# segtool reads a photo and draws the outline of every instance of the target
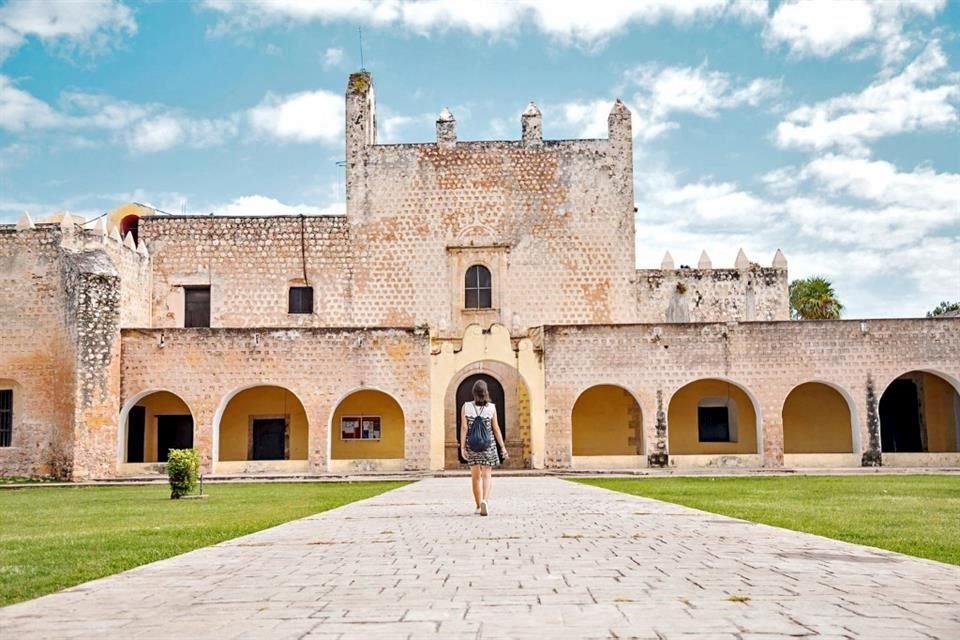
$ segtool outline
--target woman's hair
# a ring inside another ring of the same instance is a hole
[[[484,380],[479,380],[474,383],[472,390],[474,402],[479,405],[484,405],[490,401],[488,386]]]

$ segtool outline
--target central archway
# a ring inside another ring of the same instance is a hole
[[[672,462],[682,465],[735,466],[760,466],[762,449],[758,403],[747,388],[725,378],[707,378],[693,381],[678,389],[670,399],[668,407],[668,444]]]
[[[214,418],[215,458],[215,473],[301,472],[307,470],[308,435],[309,431],[307,416],[302,403],[294,393],[283,387],[271,385],[256,385],[236,390],[225,397]]]
[[[530,397],[526,383],[516,369],[502,362],[489,360],[472,363],[456,374],[449,383],[445,397],[445,453],[444,466],[448,469],[465,468],[459,459],[459,420],[462,403],[472,400],[472,385],[479,379],[486,380],[493,402],[498,406],[498,420],[510,458],[503,466],[507,468],[524,468],[528,466],[530,455]]]

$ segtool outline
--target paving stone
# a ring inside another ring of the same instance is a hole
[[[745,525],[742,521],[550,478],[528,477],[497,478],[491,517],[472,516],[468,479],[428,479],[375,498],[82,585],[40,599],[0,609],[0,636],[28,640],[39,638],[263,638],[533,638],[604,638],[745,640],[782,638],[958,640],[960,631],[960,568],[772,527]],[[391,519],[389,536],[383,536],[385,516]],[[645,540],[634,539],[640,519]]]

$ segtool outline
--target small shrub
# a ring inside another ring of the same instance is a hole
[[[169,482],[171,489],[171,499],[178,499],[192,491],[196,488],[198,478],[199,460],[197,449],[170,449],[167,465]]]

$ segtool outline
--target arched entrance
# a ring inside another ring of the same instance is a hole
[[[194,419],[188,405],[177,395],[168,391],[145,392],[130,402],[121,415],[122,423],[120,450],[120,462],[124,464],[142,464],[165,463],[168,459],[170,449],[192,448],[194,444]]]
[[[337,406],[332,417],[330,427],[330,471],[365,470],[366,471],[403,469],[405,454],[405,423],[403,410],[398,402],[387,393],[373,389],[363,389],[348,394]]]
[[[216,473],[245,473],[265,471],[277,472],[306,470],[308,449],[308,423],[304,407],[297,396],[283,387],[263,385],[242,389],[228,395],[214,419],[214,436],[217,440]]]
[[[729,380],[719,379],[702,379],[691,382],[674,393],[669,402],[667,425],[669,450],[672,460],[678,464],[733,466],[756,466],[760,464],[759,408],[745,389]],[[680,456],[691,456],[687,461]]]
[[[460,411],[464,403],[472,400],[472,386],[478,379],[487,382],[492,402],[497,405],[499,424],[510,458],[503,466],[507,468],[526,468],[530,454],[530,426],[529,393],[525,383],[515,368],[501,362],[491,361],[482,361],[466,367],[455,376],[448,387],[445,402],[446,441],[445,446],[445,468],[465,468],[459,459]]]
[[[836,389],[826,384],[817,382],[808,382],[797,386],[790,393],[785,400],[782,413],[785,454],[852,453],[854,449],[853,425],[851,409],[846,398]]]
[[[624,388],[613,385],[596,385],[583,391],[574,404],[571,415],[571,464],[572,468],[597,469],[634,468],[647,465],[644,455],[643,424],[641,408],[634,396]]]
[[[505,443],[507,436],[507,424],[508,418],[505,411],[505,396],[503,387],[497,379],[487,374],[475,374],[466,378],[458,387],[456,395],[455,409],[457,413],[458,427],[455,432],[458,444],[461,436],[460,417],[460,410],[464,403],[473,401],[473,394],[472,390],[475,383],[482,380],[487,384],[491,402],[498,408],[498,423]]]
[[[889,384],[881,396],[879,406],[882,452],[894,454],[937,453],[956,453],[960,448],[960,398],[955,387],[948,381],[939,375],[925,371],[912,371],[898,377]]]

